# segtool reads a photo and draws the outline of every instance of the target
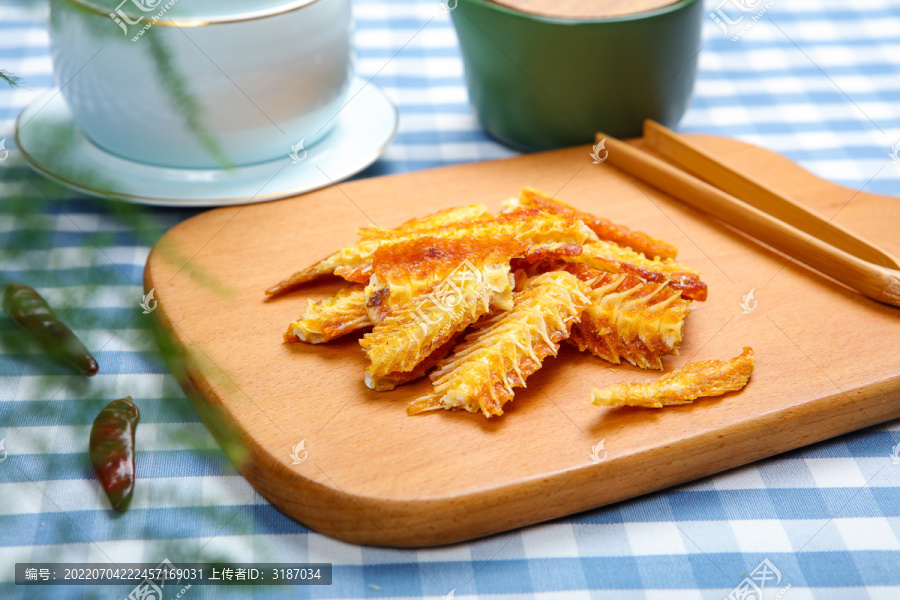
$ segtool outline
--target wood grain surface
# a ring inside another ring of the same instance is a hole
[[[598,19],[636,14],[649,11],[674,4],[680,0],[492,0],[497,3],[523,12],[545,16],[574,19]]]
[[[867,299],[630,178],[608,164],[593,165],[589,146],[352,182],[278,202],[212,210],[177,225],[162,238],[148,258],[144,286],[156,289],[158,326],[172,335],[183,356],[171,364],[196,407],[218,437],[225,428],[212,415],[221,415],[246,446],[248,456],[238,467],[250,482],[278,508],[316,530],[349,542],[395,546],[439,545],[466,540],[562,516],[652,492],[900,416],[900,311]],[[380,394],[363,386],[365,360],[356,335],[321,346],[282,344],[282,332],[304,309],[307,298],[322,299],[342,286],[334,277],[274,301],[264,301],[264,288],[355,239],[354,229],[375,224],[386,228],[442,208],[480,202],[494,209],[527,184],[577,206],[678,244],[679,260],[698,269],[709,286],[709,301],[693,304],[680,356],[665,359],[667,370],[694,360],[731,358],[748,344],[757,352],[756,372],[743,392],[667,409],[599,408],[590,403],[590,388],[626,381],[651,381],[660,375],[624,365],[614,366],[566,346],[529,380],[501,419],[451,411],[406,417],[405,404],[430,389],[428,379]],[[688,138],[716,156],[890,251],[899,253],[900,199],[860,193],[822,181],[777,154],[731,140],[698,135]],[[746,314],[740,302],[752,288],[758,305]],[[305,448],[297,465],[288,454],[302,440]],[[602,440],[605,448],[594,461],[590,450]]]

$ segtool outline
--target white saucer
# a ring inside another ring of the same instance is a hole
[[[230,169],[182,169],[161,167],[128,160],[109,153],[94,145],[74,122],[66,102],[57,89],[51,90],[28,105],[17,118],[15,138],[18,149],[31,167],[50,178],[85,194],[149,205],[191,207],[219,206],[261,202],[292,196],[327,186],[356,174],[374,162],[384,151],[396,135],[399,118],[398,109],[380,88],[357,77],[352,81],[349,101],[340,113],[333,131],[318,143],[295,155],[302,162],[294,163],[286,148],[284,157],[270,162]]]

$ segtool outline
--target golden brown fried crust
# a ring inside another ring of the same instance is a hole
[[[265,290],[266,296],[274,296],[286,293],[298,288],[307,283],[325,275],[331,274],[334,270],[327,264],[328,258],[326,258],[309,267],[295,273],[290,276]]]
[[[379,324],[387,317],[390,311],[389,303],[390,295],[390,289],[387,287],[381,287],[377,285],[375,286],[366,288],[366,309],[370,319],[375,324]]]
[[[523,241],[537,244],[542,242],[569,243],[580,244],[597,240],[597,236],[578,219],[572,215],[552,215],[538,208],[518,210],[512,213],[498,215],[494,220],[500,232],[507,233],[514,236]]]
[[[292,323],[284,335],[284,341],[288,343],[304,342],[316,344],[324,343],[353,331],[366,328],[372,324],[367,314],[365,304],[365,291],[362,286],[356,285],[339,291],[335,296],[322,301],[310,301],[301,319]]]
[[[509,236],[500,235],[462,238],[446,238],[424,237],[383,246],[373,254],[373,275],[367,288],[367,308],[372,322],[378,325],[397,306],[410,301],[417,296],[428,292],[455,272],[464,275],[459,268],[480,269],[486,265],[507,263],[512,257],[521,254],[528,246]]]
[[[655,382],[644,384],[633,383],[619,384],[602,389],[594,388],[592,392],[592,400],[595,405],[612,407],[625,406],[636,406],[658,408],[665,406],[690,403],[700,397],[717,396],[742,389],[748,382],[754,369],[755,357],[752,348],[745,347],[741,355],[727,361],[704,361],[688,364],[682,368],[665,375]]]
[[[407,372],[394,372],[381,377],[368,376],[366,381],[369,388],[378,391],[389,391],[400,385],[413,381],[422,377],[429,371],[439,364],[452,350],[462,333],[459,332],[420,363],[411,371]]]
[[[571,259],[581,255],[583,247],[577,244],[537,244],[529,247],[521,260],[523,260],[522,267],[527,269],[527,265],[543,262],[556,260]]]
[[[381,282],[389,284],[403,284],[410,281],[426,281],[435,282],[446,277],[461,264],[467,261],[476,266],[506,262],[511,258],[524,252],[529,247],[508,235],[499,234],[495,236],[483,235],[479,237],[447,238],[426,237],[385,245],[376,250],[372,259],[373,271]]]
[[[584,311],[580,322],[574,326],[568,341],[582,351],[586,350],[614,364],[620,364],[622,358],[641,368],[663,370],[662,356],[678,354],[678,347],[682,339],[684,321],[690,313],[690,301],[682,299],[680,291],[666,284],[649,283],[636,276],[626,273],[615,274],[600,271],[579,263],[565,263],[561,261],[546,261],[537,264],[525,271],[531,275],[552,270],[565,270],[592,286],[590,307]]]
[[[579,210],[554,198],[550,197],[535,189],[526,187],[522,190],[519,202],[521,207],[535,207],[554,214],[570,214],[581,220],[597,235],[599,239],[609,241],[644,254],[649,257],[658,257],[664,259],[677,257],[677,246],[639,231],[633,231],[627,227]]]
[[[538,209],[524,209],[510,213],[502,214],[490,219],[463,221],[446,226],[416,231],[409,235],[407,239],[418,237],[457,238],[476,238],[510,236],[523,243],[530,244],[570,244],[579,245],[598,240],[597,236],[581,221],[569,215],[554,215]],[[402,241],[397,239],[392,242]]]
[[[393,229],[386,230],[376,227],[357,230],[360,239],[357,243],[322,260],[296,273],[267,289],[265,295],[274,296],[289,292],[321,276],[333,273],[355,283],[367,283],[371,272],[370,260],[357,260],[361,256],[366,259],[384,240],[403,239],[419,230],[443,227],[459,221],[473,222],[493,218],[483,204],[443,210],[421,218],[412,219]]]
[[[391,238],[398,234],[446,226],[453,223],[467,221],[487,220],[493,217],[484,205],[478,204],[468,206],[451,208],[434,213],[425,217],[408,220],[398,227],[390,230],[386,230],[376,227],[357,229],[357,235],[362,239]]]
[[[708,288],[695,271],[683,265],[670,260],[650,260],[641,254],[608,242],[601,241],[584,245],[580,255],[566,260],[581,263],[598,270],[614,273],[629,273],[637,276],[647,282],[656,283],[667,283],[673,288],[679,290],[684,298],[697,301],[705,301],[708,296]]]
[[[366,372],[366,383],[374,382],[393,373],[411,371],[451,338],[488,313],[498,297],[512,298],[508,263],[504,262],[479,268],[464,264],[426,294],[416,295],[411,301],[396,306],[360,342],[370,362]]]
[[[288,292],[324,274],[335,273],[351,282],[366,283],[371,272],[372,255],[379,247],[412,239],[426,237],[456,239],[510,236],[525,244],[553,243],[578,245],[597,240],[597,236],[581,221],[569,215],[553,215],[537,209],[529,209],[488,219],[481,216],[443,226],[387,232],[382,236],[362,239],[355,244],[344,248],[320,262],[301,271],[266,290],[266,295],[276,295]],[[430,226],[434,220],[423,219]]]
[[[607,273],[601,281],[606,282],[608,277],[615,277],[612,281],[595,289],[591,295],[592,304],[582,316],[582,321],[573,329],[570,341],[583,351],[588,350],[597,356],[614,364],[620,364],[622,358],[640,368],[663,370],[661,357],[667,355],[678,355],[678,348],[682,340],[684,321],[690,313],[689,302],[681,298],[680,292],[665,284],[647,283],[632,275],[624,274],[612,276]]]
[[[633,275],[647,283],[666,284],[680,292],[684,299],[704,301],[708,298],[708,287],[694,270],[670,260],[649,260],[643,255],[607,242],[594,242],[582,245],[559,245],[535,246],[528,250],[523,258],[511,261],[513,270],[522,269],[531,273],[563,269],[575,274],[579,272],[563,266],[562,260],[573,265],[581,265],[590,273],[603,272],[617,274],[625,273]]]
[[[302,270],[266,290],[266,295],[275,296],[289,292],[323,275],[335,273],[344,276],[344,270],[352,271],[355,269],[364,267],[370,263],[369,256],[384,242],[381,240],[361,240],[353,245],[342,249],[327,257],[321,261]],[[355,282],[364,283],[367,279]]]
[[[442,361],[430,376],[434,384],[434,392],[409,404],[408,415],[438,409],[464,409],[470,412],[482,412],[486,417],[503,415],[502,406],[514,397],[513,387],[524,387],[527,377],[541,367],[543,359],[558,352],[559,342],[568,336],[572,326],[590,302],[586,294],[591,289],[569,273],[558,271],[541,275],[527,282],[523,290],[514,294],[514,307],[484,322],[454,350],[454,354]]]
[[[537,263],[535,266],[537,272],[545,272],[553,270],[563,270],[576,276],[580,280],[588,284],[594,289],[607,285],[615,279],[614,275],[610,273],[597,270],[580,263],[565,262],[564,260],[556,260],[549,263]]]

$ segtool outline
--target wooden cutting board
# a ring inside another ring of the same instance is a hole
[[[181,223],[166,234],[148,258],[144,285],[156,289],[158,323],[184,355],[171,364],[201,415],[223,442],[220,415],[246,446],[246,458],[238,466],[253,486],[282,511],[320,532],[355,543],[396,546],[438,545],[466,540],[594,508],[685,482],[900,416],[900,310],[868,300],[627,177],[609,164],[593,164],[587,146],[513,158],[345,183],[288,200],[212,210]],[[662,410],[631,408],[603,409],[590,404],[590,388],[626,381],[651,381],[660,375],[624,365],[614,366],[566,346],[529,380],[503,417],[489,420],[466,412],[444,412],[406,417],[405,404],[430,389],[427,379],[382,394],[363,385],[364,358],[355,335],[323,346],[282,344],[282,331],[303,312],[307,298],[324,299],[342,285],[332,278],[275,301],[263,301],[265,287],[356,239],[355,229],[376,224],[385,228],[446,207],[481,202],[494,209],[528,184],[577,206],[678,244],[680,261],[697,268],[709,285],[709,302],[693,304],[680,356],[665,360],[668,370],[692,360],[731,358],[747,344],[756,350],[757,366],[748,388],[739,393]],[[847,189],[822,181],[779,155],[726,138],[687,136],[720,158],[894,253],[899,253],[900,200]],[[754,297],[746,314],[741,303],[752,289]]]

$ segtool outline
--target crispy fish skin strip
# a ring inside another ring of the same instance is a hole
[[[509,235],[454,239],[426,237],[386,245],[376,250],[372,258],[373,272],[366,293],[368,314],[373,323],[378,324],[396,307],[405,305],[421,294],[426,293],[449,277],[463,265],[469,268],[480,269],[489,264],[498,264],[507,262],[513,257],[521,254],[529,247]]]
[[[707,285],[701,280],[698,273],[686,266],[670,260],[649,260],[642,254],[609,242],[599,241],[583,245],[582,254],[565,260],[581,263],[598,270],[613,273],[630,273],[652,283],[668,283],[672,287],[679,290],[684,298],[697,301],[706,301],[708,294]]]
[[[569,341],[583,351],[587,350],[613,364],[620,364],[622,357],[639,368],[663,370],[661,357],[667,355],[678,355],[678,348],[682,340],[685,319],[690,315],[689,301],[682,299],[679,291],[672,288],[666,283],[647,283],[629,274],[613,275],[606,273],[598,273],[596,288],[591,293],[591,305],[584,313],[580,322],[574,327]]]
[[[426,295],[417,298],[392,312],[359,342],[370,361],[365,377],[366,385],[373,389],[379,385],[379,380],[393,374],[412,371],[423,361],[454,336],[489,312],[495,296],[512,295],[508,261],[501,264],[486,265],[482,270],[464,266]]]
[[[390,238],[397,234],[447,226],[456,222],[486,220],[494,217],[483,204],[477,204],[468,206],[450,208],[425,217],[412,219],[391,230],[385,230],[375,227],[357,229],[357,235],[362,239],[369,239]]]
[[[480,218],[455,223],[445,226],[393,233],[390,237],[365,239],[343,249],[322,261],[303,270],[266,290],[266,295],[275,295],[287,292],[319,276],[330,273],[338,274],[349,281],[366,284],[371,274],[371,262],[374,252],[383,245],[397,243],[405,240],[426,237],[454,239],[489,236],[512,236],[521,242],[530,244],[549,243],[581,244],[597,240],[597,236],[582,222],[570,215],[553,215],[537,209],[530,209],[502,215],[489,219]]]
[[[583,244],[599,240],[597,236],[583,222],[571,215],[553,215],[538,209],[527,209],[499,215],[491,221],[475,222],[466,230],[465,235],[476,235],[480,232],[489,232],[495,235],[510,235],[523,242],[532,244],[549,243]],[[451,226],[446,229],[454,230],[455,226]]]
[[[301,319],[292,323],[284,335],[284,341],[288,343],[304,342],[314,344],[324,343],[356,330],[363,329],[372,325],[365,308],[365,292],[363,286],[355,285],[338,291],[336,295],[322,301],[310,301]]]
[[[644,384],[633,383],[627,384],[619,384],[603,389],[593,388],[592,393],[592,400],[595,405],[612,407],[627,406],[637,406],[655,408],[672,405],[687,404],[700,397],[717,396],[730,392],[741,390],[747,383],[754,369],[755,359],[753,349],[745,346],[741,355],[727,361],[704,361],[689,363],[682,368],[665,375],[655,382]]]
[[[457,342],[462,332],[459,332],[449,340],[416,366],[412,371],[406,372],[395,372],[379,378],[371,377],[367,378],[367,386],[376,391],[389,391],[400,385],[413,381],[422,377],[429,371],[435,367],[444,359],[448,356]]]
[[[627,227],[579,210],[559,200],[527,186],[521,191],[520,198],[507,201],[505,205],[508,210],[516,210],[522,208],[538,208],[554,214],[566,214],[573,215],[584,222],[602,240],[608,241],[626,247],[650,257],[657,257],[663,259],[674,259],[677,254],[677,246],[669,243],[640,231],[634,231]]]
[[[293,290],[324,275],[335,274],[342,275],[337,270],[362,263],[357,257],[362,256],[369,256],[382,244],[384,240],[363,240],[343,249],[320,261],[294,274],[269,288],[264,292],[268,296],[279,295]],[[346,277],[344,279],[353,280]]]
[[[684,322],[690,313],[690,301],[682,298],[681,293],[667,284],[648,283],[636,276],[627,273],[613,274],[596,270],[579,263],[568,263],[558,260],[540,262],[525,269],[526,274],[533,276],[539,273],[555,270],[564,270],[573,274],[593,288],[590,294],[591,304],[584,312],[580,322],[574,326],[568,342],[614,364],[621,364],[622,357],[639,368],[663,370],[661,356],[677,354],[682,339]],[[523,262],[517,259],[514,263],[514,268]]]
[[[573,259],[581,255],[583,251],[583,245],[564,243],[545,243],[543,244],[535,244],[529,247],[522,258],[526,266],[540,262],[544,262],[567,259]]]
[[[354,270],[367,265],[368,261],[359,261],[358,256],[369,256],[386,240],[408,236],[411,232],[445,226],[461,221],[475,221],[492,218],[485,205],[472,205],[443,210],[424,217],[409,220],[393,230],[385,230],[378,228],[366,228],[356,231],[361,239],[353,245],[343,249],[316,263],[296,273],[266,290],[266,295],[278,295],[292,290],[321,276],[334,273],[339,275],[350,281],[366,283],[370,274],[360,275]]]
[[[513,387],[525,387],[526,378],[540,368],[545,357],[558,354],[559,342],[568,337],[572,327],[589,304],[589,286],[570,273],[558,271],[541,275],[529,281],[521,291],[515,294],[513,310],[499,314],[485,322],[460,345],[430,376],[434,384],[434,392],[410,403],[407,410],[410,415],[438,409],[464,409],[470,412],[481,412],[487,417],[503,415],[502,406],[514,398]]]

